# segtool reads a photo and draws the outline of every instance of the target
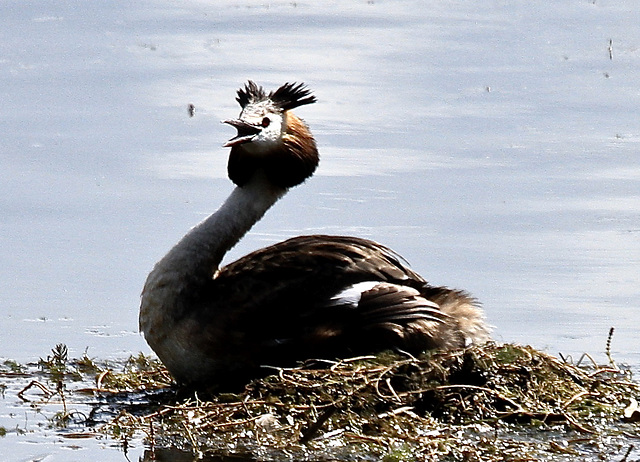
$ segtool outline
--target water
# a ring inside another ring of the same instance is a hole
[[[640,102],[640,13],[633,2],[570,0],[548,3],[372,1],[310,3],[243,1],[165,3],[161,0],[125,4],[4,1],[0,7],[0,218],[0,358],[34,362],[59,341],[68,344],[71,356],[88,355],[105,359],[150,351],[136,329],[139,292],[150,267],[192,226],[214,210],[232,189],[225,175],[226,150],[220,146],[234,131],[218,122],[239,113],[234,92],[248,77],[272,89],[286,81],[305,81],[320,101],[297,111],[311,125],[322,154],[321,166],[313,179],[290,193],[229,255],[230,259],[286,237],[315,231],[373,238],[401,252],[430,282],[467,289],[482,301],[497,340],[524,343],[574,357],[586,351],[603,361],[608,328],[616,327],[611,350],[615,360],[640,366],[636,329],[640,319],[640,123],[636,112]],[[57,454],[62,448],[20,452],[23,458],[43,453]],[[195,117],[188,118],[187,104],[195,104]],[[0,444],[14,444],[8,436]]]

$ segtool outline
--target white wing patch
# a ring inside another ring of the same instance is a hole
[[[329,302],[329,306],[350,305],[357,308],[363,293],[369,291],[380,283],[380,281],[365,281],[351,285],[332,297]]]
[[[379,281],[365,281],[347,287],[331,298],[327,305],[358,310],[363,323],[372,325],[386,323],[404,324],[416,321],[431,321],[439,323],[443,323],[449,316],[441,310],[438,304],[423,297],[419,291],[412,287]]]

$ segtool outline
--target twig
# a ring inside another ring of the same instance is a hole
[[[209,425],[205,425],[201,427],[203,428],[210,427],[218,429],[221,428],[234,427],[232,426],[242,425],[253,422],[260,418],[260,416],[255,416],[257,417],[253,417],[246,419],[233,421],[220,423],[213,423]]]
[[[378,418],[383,419],[387,417],[395,416],[400,414],[407,413],[412,415],[416,415],[412,412],[415,406],[403,406],[398,408],[397,408],[387,412],[382,413],[377,415]]]
[[[29,399],[24,397],[24,393],[30,389],[30,388],[35,387],[39,388],[44,394],[46,399],[51,398],[55,393],[53,392],[40,382],[33,380],[19,392],[16,394],[19,398],[26,402],[30,401]]]
[[[190,429],[184,421],[181,421],[181,423],[185,430],[186,430],[187,436],[189,440],[190,441],[194,452],[200,452],[198,443],[197,442],[192,434]]]
[[[102,388],[102,383],[105,377],[111,373],[112,372],[108,369],[106,369],[97,376],[96,381],[96,388],[99,390],[103,389]]]
[[[588,377],[591,378],[604,373],[620,373],[620,370],[616,368],[601,368],[589,374]]]
[[[465,388],[477,390],[486,392],[495,396],[507,402],[516,408],[516,412],[521,412],[526,413],[519,404],[512,400],[513,399],[508,398],[496,391],[488,388],[478,386],[461,384],[459,385],[443,385],[435,387],[437,389],[446,389]]]
[[[581,432],[584,433],[593,434],[597,434],[597,432],[593,430],[591,430],[581,425],[572,417],[568,414],[563,414],[566,419],[570,424]]]
[[[629,445],[629,446],[625,454],[621,460],[619,461],[622,462],[626,462],[631,452],[634,448],[634,445]]]
[[[586,353],[583,353],[578,361],[575,366],[576,367],[580,367],[580,366],[582,362],[585,357],[589,359],[594,367],[597,368],[599,367],[597,363],[590,354]]]
[[[332,407],[327,408],[323,414],[319,416],[315,423],[314,423],[305,431],[303,433],[300,439],[300,443],[305,443],[311,440],[328,419],[335,413],[337,409],[335,406],[330,406]]]
[[[153,419],[149,419],[149,431],[150,429],[149,438],[150,448],[151,454],[155,454],[155,436],[153,424]]]
[[[585,391],[583,391],[578,393],[569,399],[566,403],[561,406],[561,409],[567,409],[572,403],[581,398],[585,396],[600,396],[600,393],[596,393]]]
[[[385,383],[392,394],[394,399],[398,402],[400,402],[402,401],[391,384],[391,378],[387,377],[385,380]]]

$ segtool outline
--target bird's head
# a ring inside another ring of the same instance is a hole
[[[299,184],[312,175],[319,162],[317,147],[314,139],[305,123],[290,111],[299,106],[314,103],[316,99],[303,83],[286,83],[276,90],[267,94],[263,88],[250,81],[238,90],[236,98],[242,109],[238,118],[223,121],[237,129],[237,135],[229,140],[224,146],[231,148],[228,166],[229,178],[240,187],[247,183],[258,171],[262,171],[270,182],[279,187],[288,188]]]

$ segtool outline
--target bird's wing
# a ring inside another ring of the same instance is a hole
[[[417,288],[424,286],[427,281],[409,268],[399,255],[387,248],[372,241],[353,237],[311,235],[293,238],[254,252],[222,268],[214,276],[208,296],[219,297],[220,301],[226,300],[230,307],[251,304],[266,306],[276,303],[290,303],[310,307],[329,303],[330,298],[351,286],[366,281],[390,282]]]
[[[371,326],[389,323],[405,323],[420,320],[438,322],[444,322],[448,317],[436,303],[427,299],[417,290],[409,286],[377,281],[367,281],[349,287],[330,299],[330,306],[341,306],[346,309],[357,310],[362,325]]]
[[[318,349],[330,353],[330,348],[323,344],[331,339],[341,339],[353,343],[361,343],[368,337],[386,333],[395,339],[389,343],[397,343],[395,337],[409,325],[421,324],[434,331],[447,317],[437,305],[420,295],[420,288],[426,286],[426,281],[416,273],[393,251],[372,241],[350,237],[314,235],[297,237],[256,251],[222,268],[215,274],[200,306],[205,314],[208,305],[212,308],[211,319],[229,326],[229,330],[243,332],[246,340],[265,344],[293,345],[303,342],[318,344]]]

